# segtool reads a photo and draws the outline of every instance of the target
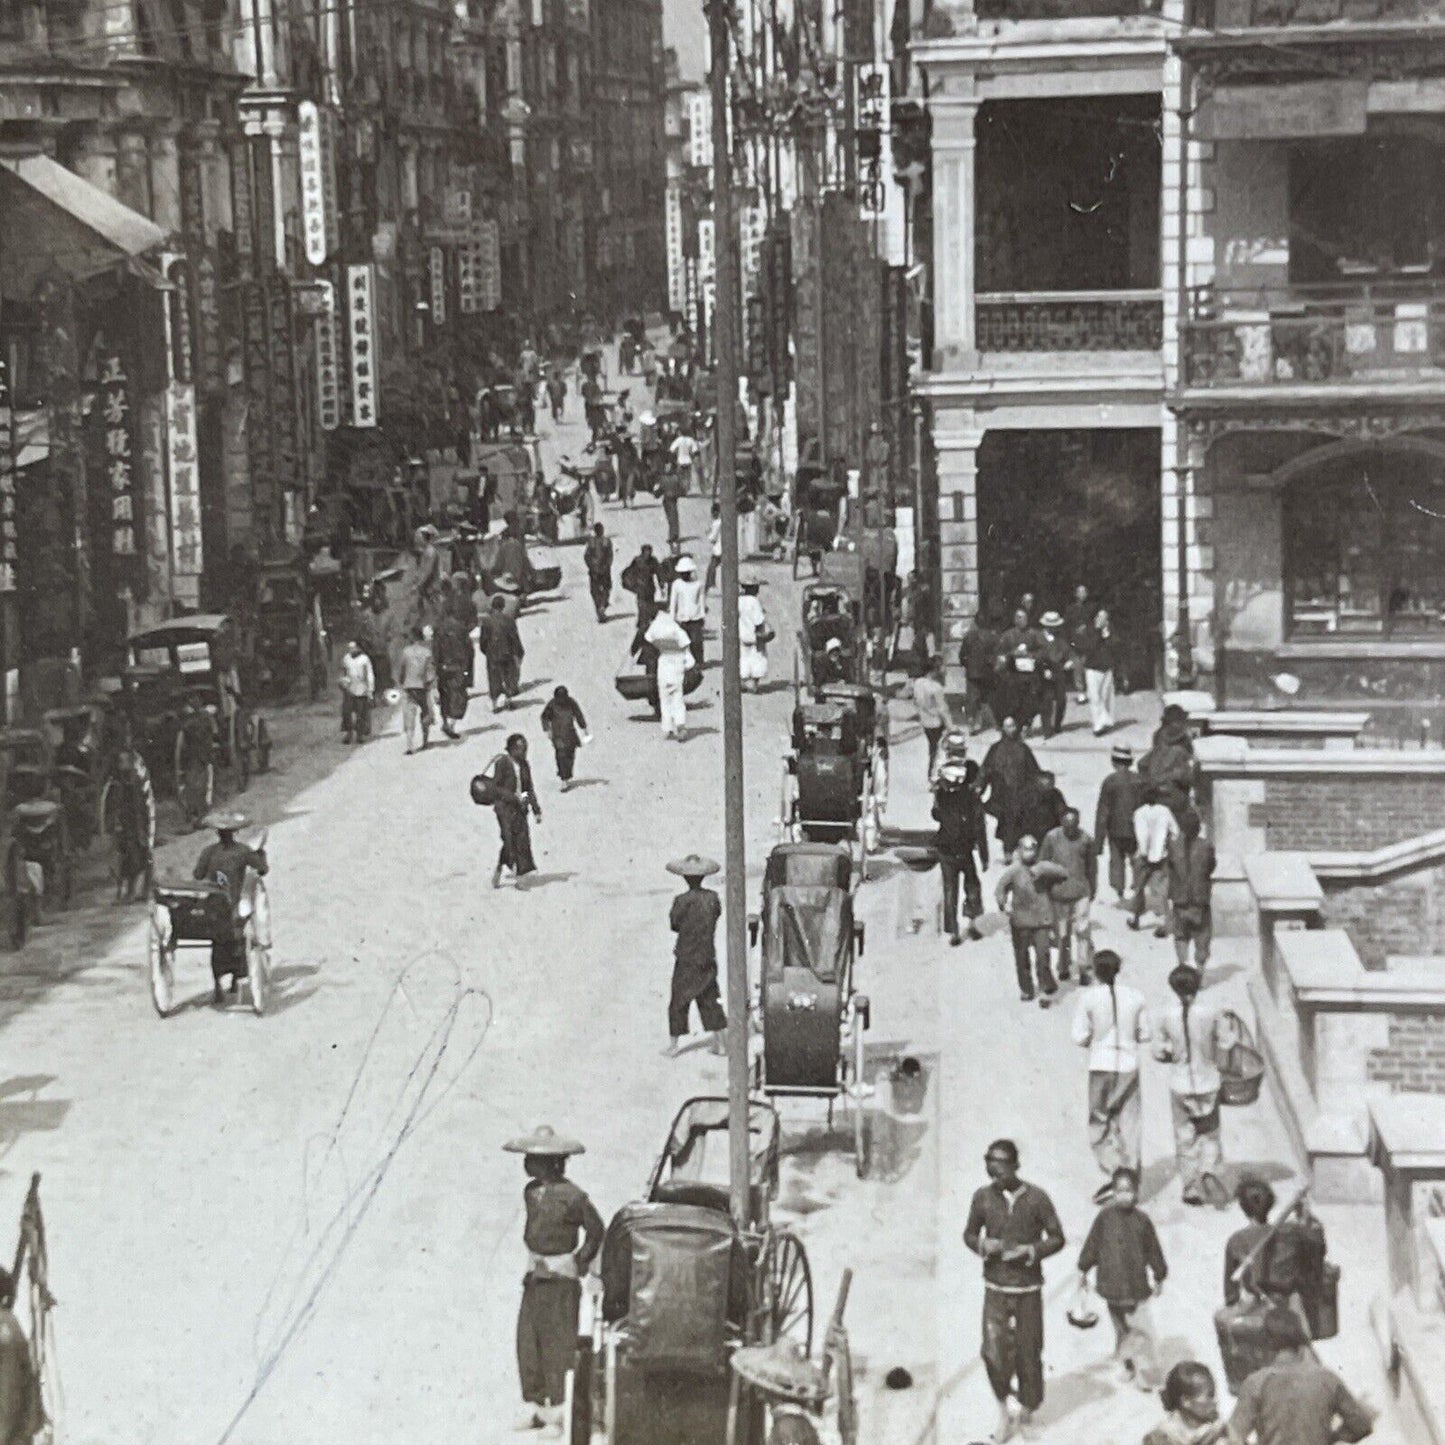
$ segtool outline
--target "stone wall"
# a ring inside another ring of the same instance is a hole
[[[1346,930],[1367,969],[1384,968],[1388,958],[1445,955],[1445,864],[1438,863],[1365,883],[1327,878],[1322,881],[1324,896],[1322,915],[1325,925]]]
[[[1384,1047],[1370,1050],[1365,1063],[1369,1083],[1387,1085],[1391,1091],[1445,1095],[1445,1015],[1416,1012],[1389,1015],[1388,1042]]]
[[[1445,776],[1388,777],[1363,773],[1342,773],[1333,777],[1323,770],[1320,774],[1266,779],[1262,809],[1267,847],[1274,851],[1361,851],[1382,847],[1430,832],[1445,824]]]

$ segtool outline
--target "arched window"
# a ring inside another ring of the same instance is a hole
[[[1294,637],[1329,636],[1406,637],[1430,634],[1445,638],[1445,462],[1419,451],[1363,450],[1336,457],[1288,484],[1283,505],[1285,591],[1289,634]]]

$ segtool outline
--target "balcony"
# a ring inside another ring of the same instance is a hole
[[[977,350],[987,353],[1070,352],[1158,352],[1162,343],[1162,303],[1158,290],[983,293],[976,295]]]
[[[1194,0],[1189,9],[1190,25],[1209,30],[1242,30],[1355,25],[1406,24],[1445,19],[1445,0]]]
[[[1012,21],[1090,18],[1113,18],[1156,15],[1160,12],[1160,0],[975,0],[974,11],[980,21]]]
[[[1183,338],[1183,377],[1187,389],[1229,388],[1395,387],[1439,382],[1445,378],[1445,287],[1431,281],[1362,287],[1295,288],[1270,291],[1230,291],[1202,288],[1192,295]]]

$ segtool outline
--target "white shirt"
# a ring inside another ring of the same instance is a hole
[[[1075,1044],[1089,1049],[1089,1067],[1092,1072],[1124,1073],[1138,1071],[1138,1046],[1150,1040],[1152,1032],[1144,996],[1135,988],[1116,983],[1112,992],[1106,984],[1097,983],[1080,992],[1072,1027],[1072,1037]]]
[[[760,599],[753,594],[745,594],[739,599],[738,610],[740,643],[744,646],[752,647],[757,645],[757,631],[765,625],[766,619]]]
[[[668,609],[676,622],[683,623],[702,621],[705,617],[705,603],[702,583],[694,579],[678,577],[672,584]]]
[[[677,436],[671,444],[670,450],[674,459],[680,467],[686,468],[691,466],[697,447],[697,443],[691,436],[684,433]]]
[[[341,685],[348,694],[358,697],[370,696],[375,690],[374,671],[370,657],[363,651],[354,654],[344,653],[341,660]]]
[[[720,558],[722,554],[722,523],[720,518],[713,518],[709,526],[708,537],[712,556]]]
[[[1162,803],[1143,804],[1134,812],[1134,827],[1137,846],[1142,857],[1150,863],[1159,863],[1165,860],[1169,841],[1178,831],[1178,826],[1170,809]]]

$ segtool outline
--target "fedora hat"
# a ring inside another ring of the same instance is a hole
[[[745,574],[739,578],[739,586],[741,590],[754,591],[759,590],[763,584],[762,579],[754,574]]]
[[[1064,624],[1064,618],[1055,610],[1049,610],[1042,615],[1038,622],[1040,626],[1047,629],[1061,628]]]
[[[511,1139],[503,1147],[506,1152],[525,1155],[562,1157],[584,1153],[586,1148],[581,1142],[558,1134],[550,1125],[541,1125],[528,1134]]]
[[[685,878],[700,878],[710,876],[720,871],[720,865],[715,861],[697,854],[690,854],[684,857],[670,861],[666,866],[667,871]]]
[[[1126,745],[1119,745],[1111,749],[1111,761],[1118,763],[1133,763],[1133,751],[1131,747]]]
[[[208,814],[203,821],[203,826],[210,830],[221,832],[236,832],[250,825],[250,818],[238,810],[215,810]]]
[[[509,573],[504,573],[497,576],[493,581],[493,587],[497,592],[516,593],[520,591],[520,585],[516,578]]]

